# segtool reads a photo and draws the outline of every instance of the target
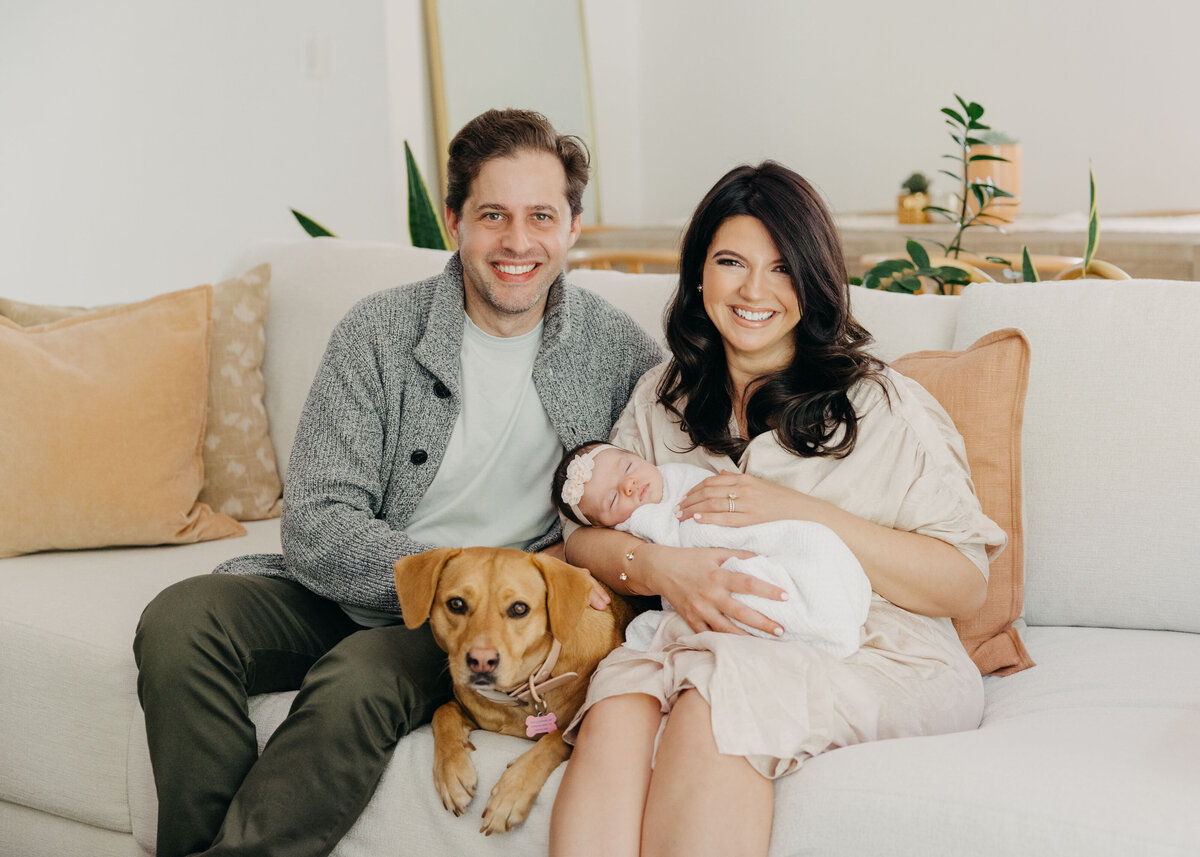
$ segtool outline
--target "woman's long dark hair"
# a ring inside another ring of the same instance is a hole
[[[699,204],[683,238],[679,286],[666,312],[666,337],[673,357],[658,387],[658,401],[678,418],[695,446],[738,459],[751,438],[774,429],[783,447],[800,456],[846,457],[855,447],[858,423],[847,392],[861,379],[872,378],[882,385],[882,363],[865,351],[872,337],[851,315],[848,280],[837,230],[820,196],[801,176],[774,161],[766,161],[756,167],[739,166],[722,177]],[[792,332],[795,348],[791,364],[751,385],[746,408],[748,438],[734,437],[729,431],[733,402],[723,340],[705,311],[700,290],[704,266],[714,235],[725,220],[740,215],[755,217],[765,226],[789,271],[802,316]]]

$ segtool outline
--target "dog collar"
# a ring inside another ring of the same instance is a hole
[[[532,702],[541,714],[545,712],[546,706],[540,695],[578,677],[577,672],[566,672],[554,677],[550,675],[557,662],[562,646],[555,638],[547,658],[527,680],[507,691],[496,689],[472,687],[473,691],[489,700],[503,705],[512,706],[528,705]]]

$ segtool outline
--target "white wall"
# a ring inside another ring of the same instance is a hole
[[[349,0],[335,4],[311,0],[208,0],[119,0],[109,3],[62,0],[5,0],[0,22],[0,294],[43,302],[92,304],[140,297],[219,278],[239,248],[253,239],[303,236],[288,210],[295,206],[347,238],[395,239],[401,228],[389,124],[383,4],[377,0]]]
[[[205,4],[183,0],[0,0],[0,294],[22,300],[89,304],[131,299],[218,278],[246,242],[302,236],[287,208],[304,210],[347,238],[407,241],[402,141],[408,138],[428,182],[437,182],[420,0],[211,0]],[[1023,140],[1024,211],[1047,213],[1086,207],[1088,158],[1094,160],[1103,214],[1142,209],[1200,208],[1194,153],[1200,140],[1192,34],[1200,29],[1200,5],[1156,0],[1114,7],[1089,0],[1010,0],[1002,5],[943,0],[862,0],[845,4],[810,0],[584,0],[596,123],[597,183],[607,223],[681,222],[718,175],[737,163],[774,157],[805,173],[844,212],[890,208],[899,183],[912,169],[935,173],[949,142],[938,111],[957,92],[984,104],[994,125]]]
[[[618,224],[643,223],[643,179],[642,80],[639,72],[643,49],[639,0],[584,0],[584,24],[588,47],[595,135],[594,181],[604,222]]]
[[[1022,142],[1024,212],[1051,213],[1086,209],[1088,159],[1094,162],[1102,214],[1147,209],[1200,208],[1200,182],[1194,162],[1200,135],[1194,34],[1200,29],[1200,4],[1153,0],[1136,3],[1100,3],[1095,0],[1011,0],[998,4],[942,0],[829,2],[825,0],[654,0],[639,7],[640,151],[640,223],[684,219],[709,186],[730,166],[771,156],[790,165],[819,186],[837,211],[890,209],[900,181],[915,169],[935,174],[950,143],[938,109],[951,103],[955,92],[984,105],[995,127],[1017,136]]]

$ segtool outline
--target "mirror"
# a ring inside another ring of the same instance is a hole
[[[536,110],[546,116],[559,133],[577,135],[585,141],[591,154],[592,175],[583,198],[585,226],[602,222],[597,186],[598,167],[581,0],[424,0],[424,6],[441,199],[446,186],[446,153],[450,139],[467,121],[488,109],[512,107]]]

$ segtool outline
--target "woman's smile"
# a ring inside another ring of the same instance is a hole
[[[749,361],[754,364],[756,373],[775,370],[788,364],[794,352],[792,333],[801,316],[796,290],[791,273],[763,223],[755,217],[739,215],[726,219],[715,232],[703,270],[703,301],[706,312],[722,337],[730,363]]]

